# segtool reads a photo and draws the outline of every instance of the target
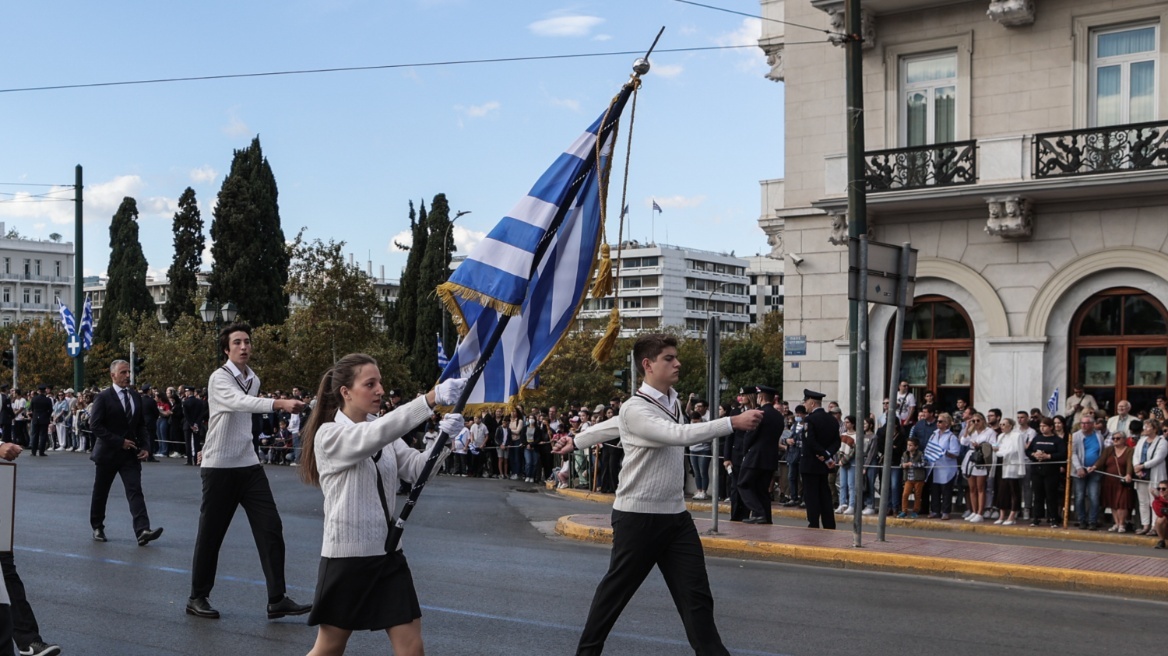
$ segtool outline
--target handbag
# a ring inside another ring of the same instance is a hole
[[[987,461],[985,455],[980,443],[971,450],[970,461],[974,466],[985,466]]]

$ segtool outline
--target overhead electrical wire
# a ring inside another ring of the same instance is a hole
[[[673,0],[676,2],[741,16],[748,17],[819,32],[833,36],[846,36],[845,34],[818,27],[813,27],[801,24],[744,12],[733,10],[726,8],[695,2],[691,0]]]

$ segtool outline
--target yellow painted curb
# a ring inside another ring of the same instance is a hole
[[[762,542],[702,535],[702,546],[712,553],[727,556],[782,561],[794,561],[867,571],[886,571],[987,581],[1018,583],[1038,587],[1089,592],[1101,592],[1162,599],[1168,594],[1168,579],[1163,578],[1047,567],[986,562],[871,551]],[[556,533],[571,539],[596,543],[609,544],[612,540],[612,528],[591,527],[575,522],[570,515],[559,518],[555,527]]]
[[[993,535],[1020,538],[1035,538],[1106,544],[1116,544],[1150,548],[1155,538],[1130,534],[1114,534],[1103,531],[1085,531],[1074,529],[1056,529],[1018,525],[1007,527],[987,523],[971,524],[956,516],[950,521],[927,519],[901,519],[890,516],[886,518],[886,526],[938,532],[959,532],[972,534]],[[614,494],[594,493],[586,490],[556,489],[556,493],[578,499],[611,505],[614,500]],[[772,511],[774,517],[793,519],[805,519],[806,515],[803,509],[775,507]],[[687,509],[694,513],[711,513],[711,502],[686,500]],[[862,516],[864,526],[878,526],[878,516]],[[851,516],[837,515],[837,523],[851,525]],[[720,503],[720,513],[730,513],[729,504]]]

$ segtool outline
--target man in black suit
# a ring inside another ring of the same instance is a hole
[[[157,424],[160,414],[155,396],[155,392],[149,384],[146,384],[141,387],[142,392],[144,421],[148,437],[147,448],[149,455],[147,459],[148,462],[158,462],[154,455],[157,451],[159,437],[157,434]]]
[[[94,541],[105,542],[104,521],[109,491],[115,476],[121,477],[133,519],[133,527],[139,546],[144,546],[161,535],[163,528],[151,529],[141,485],[141,462],[148,457],[142,398],[129,386],[130,366],[126,360],[116,360],[110,365],[111,386],[97,395],[90,412],[90,425],[95,441],[91,458],[97,466],[91,502],[90,518]]]
[[[208,405],[196,395],[194,386],[185,386],[185,396],[182,402],[183,416],[183,429],[187,452],[187,465],[195,465],[197,455],[202,449],[204,441],[204,434],[208,412]]]
[[[736,430],[727,436],[723,448],[723,466],[727,473],[727,496],[729,500],[731,512],[730,521],[742,521],[748,518],[750,512],[741,499],[738,482],[742,472],[742,462],[745,452],[744,448],[746,436],[745,432]],[[754,389],[742,387],[737,396],[739,407],[732,415],[736,415],[754,408],[754,394],[750,392]]]
[[[773,475],[778,467],[779,455],[779,442],[784,429],[784,417],[773,405],[777,390],[768,386],[760,385],[755,387],[757,394],[757,404],[763,413],[762,421],[756,429],[745,433],[743,443],[744,453],[738,478],[738,490],[741,501],[749,510],[751,514],[743,523],[772,524],[772,502],[770,492]]]
[[[803,480],[804,498],[809,528],[819,528],[822,520],[822,528],[835,530],[836,526],[832,501],[832,492],[828,483],[828,474],[836,467],[834,458],[841,445],[838,421],[824,411],[821,405],[824,394],[804,389],[804,406],[809,413],[806,420],[807,428],[802,441],[802,453],[800,463],[800,472]]]
[[[32,435],[30,452],[34,456],[45,456],[49,441],[48,428],[52,420],[53,402],[49,395],[47,385],[41,384],[29,400],[30,423]]]
[[[0,386],[0,428],[3,432],[3,441],[10,442],[14,441],[13,428],[14,412],[10,395],[10,387],[7,383]]]

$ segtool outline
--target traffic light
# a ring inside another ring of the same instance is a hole
[[[614,386],[619,390],[626,393],[630,393],[630,382],[629,375],[630,373],[628,369],[620,369],[614,370],[613,374],[615,379]]]
[[[140,376],[143,374],[146,360],[146,358],[140,355],[135,355],[133,359],[133,363],[134,371],[136,376]]]
[[[3,351],[2,360],[0,360],[4,367],[11,369],[14,365],[14,351],[10,349]]]

